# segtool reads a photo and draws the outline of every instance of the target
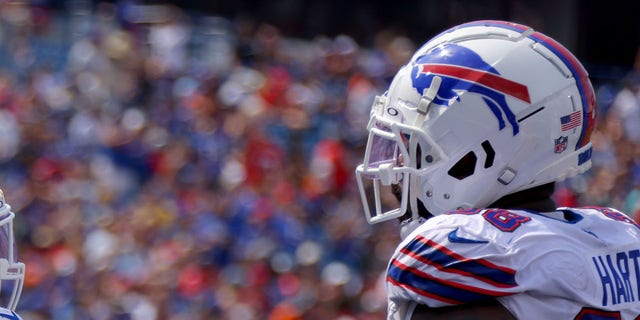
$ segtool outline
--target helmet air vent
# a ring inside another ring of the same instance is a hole
[[[484,167],[485,169],[490,168],[493,164],[495,157],[495,152],[493,148],[488,140],[485,140],[481,145],[487,156],[485,160]]]

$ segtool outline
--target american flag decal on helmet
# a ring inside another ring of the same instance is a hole
[[[567,131],[577,127],[582,124],[582,120],[581,113],[580,111],[576,111],[560,118],[561,126],[561,130],[563,131]]]

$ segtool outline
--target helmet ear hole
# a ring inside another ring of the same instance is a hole
[[[420,144],[417,144],[416,151],[416,157],[415,155],[416,163],[416,167],[417,169],[421,169],[422,165],[422,152]]]
[[[449,169],[448,174],[453,177],[459,180],[462,180],[470,176],[475,172],[475,168],[477,160],[477,157],[474,152],[471,151],[464,156]]]

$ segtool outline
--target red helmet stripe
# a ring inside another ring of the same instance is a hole
[[[436,74],[453,77],[468,81],[477,83],[489,88],[514,97],[527,103],[531,103],[528,88],[522,84],[502,77],[496,74],[480,70],[451,65],[433,64],[423,64],[422,67],[421,72],[426,73],[430,72]]]

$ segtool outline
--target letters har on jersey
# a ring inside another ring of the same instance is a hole
[[[592,267],[594,273],[601,283],[598,294],[601,299],[603,307],[607,307],[621,305],[640,301],[640,244],[637,248],[624,249],[592,255],[591,259]]]

